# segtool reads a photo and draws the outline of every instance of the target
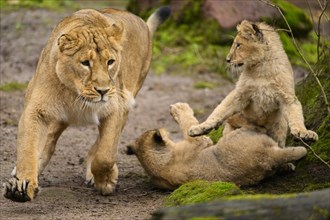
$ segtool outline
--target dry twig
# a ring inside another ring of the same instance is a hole
[[[330,165],[325,161],[318,155],[317,155],[313,149],[313,148],[300,138],[298,138],[303,144],[311,150],[315,157],[316,157],[327,166],[330,168]]]

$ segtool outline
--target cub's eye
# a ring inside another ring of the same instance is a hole
[[[90,66],[90,64],[89,60],[84,60],[86,61],[82,61],[81,64],[88,67]]]
[[[236,46],[238,48],[242,45],[239,43],[237,43]]]
[[[112,65],[115,61],[114,59],[109,59],[111,60],[108,60],[107,64],[108,66]]]

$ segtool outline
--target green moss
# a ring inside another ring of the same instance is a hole
[[[10,92],[13,91],[20,91],[24,90],[27,86],[27,84],[25,83],[11,82],[0,86],[0,91]]]
[[[273,0],[274,3],[280,8],[289,24],[293,32],[294,36],[299,37],[306,37],[313,27],[312,21],[311,20],[303,10],[297,7],[285,0]],[[287,29],[287,25],[282,17],[278,18],[275,22],[279,27],[286,29]]]
[[[218,182],[212,182],[199,180],[195,180],[197,181],[190,182],[183,185],[176,190],[167,197],[164,202],[165,206],[172,206],[192,204],[203,202],[216,200],[225,196],[232,195],[242,194],[242,192],[236,185],[232,183]]]
[[[215,145],[221,137],[222,137],[223,133],[224,126],[220,126],[219,128],[211,131],[208,135],[213,142]]]
[[[194,85],[194,88],[201,89],[212,89],[218,86],[217,85],[217,84],[209,82],[199,81],[200,82],[196,82]]]

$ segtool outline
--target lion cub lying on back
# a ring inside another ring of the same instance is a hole
[[[234,90],[227,95],[226,97],[216,108],[206,121],[189,129],[189,136],[197,136],[206,134],[211,130],[220,126],[225,120],[229,118],[225,128],[225,133],[237,128],[230,123],[230,117],[234,115],[240,117],[250,123],[266,129],[268,135],[274,139],[281,147],[284,147],[287,134],[288,127],[290,127],[291,132],[294,136],[315,141],[319,138],[316,133],[306,129],[301,105],[295,94],[294,86],[293,71],[287,56],[282,46],[279,36],[273,28],[263,23],[252,23],[248,21],[243,21],[237,28],[238,33],[234,40],[232,47],[227,57],[227,61],[233,68],[241,73],[238,81]]]
[[[127,153],[136,155],[146,171],[151,177],[153,184],[160,188],[167,189],[174,189],[187,182],[198,179],[224,181],[233,182],[239,185],[252,185],[257,183],[267,176],[273,173],[277,168],[283,164],[300,159],[305,156],[307,151],[304,147],[294,147],[280,148],[274,140],[266,135],[255,131],[251,129],[241,128],[231,132],[220,139],[216,145],[213,145],[211,139],[206,136],[192,137],[187,135],[188,128],[199,123],[193,115],[193,112],[189,105],[184,103],[178,103],[171,106],[171,113],[173,117],[179,125],[185,139],[176,143],[170,139],[165,129],[161,129],[148,131],[143,134],[130,146],[128,146]]]

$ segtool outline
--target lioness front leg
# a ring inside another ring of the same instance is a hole
[[[18,131],[17,151],[16,172],[15,176],[10,179],[4,184],[5,190],[4,196],[9,199],[19,202],[24,202],[29,201],[34,199],[38,191],[38,177],[39,155],[39,148],[44,146],[46,139],[44,132],[46,129],[46,124],[42,121],[42,117],[39,113],[35,112],[24,112],[21,117],[19,124]]]
[[[224,100],[219,104],[207,119],[207,120],[202,123],[198,125],[195,125],[190,128],[188,132],[188,135],[193,137],[203,135],[209,133],[212,129],[217,128],[229,117],[241,110],[242,110],[245,105],[244,103],[239,96],[238,91],[237,93],[234,89],[232,92],[228,94]]]
[[[117,147],[122,129],[127,117],[127,114],[114,113],[101,121],[99,128],[99,134],[98,139],[92,153],[89,157],[92,161],[90,167],[94,180],[94,185],[97,190],[103,195],[110,195],[115,189],[117,183],[118,175],[118,169],[116,164],[117,154]],[[87,170],[88,175],[89,170]]]

